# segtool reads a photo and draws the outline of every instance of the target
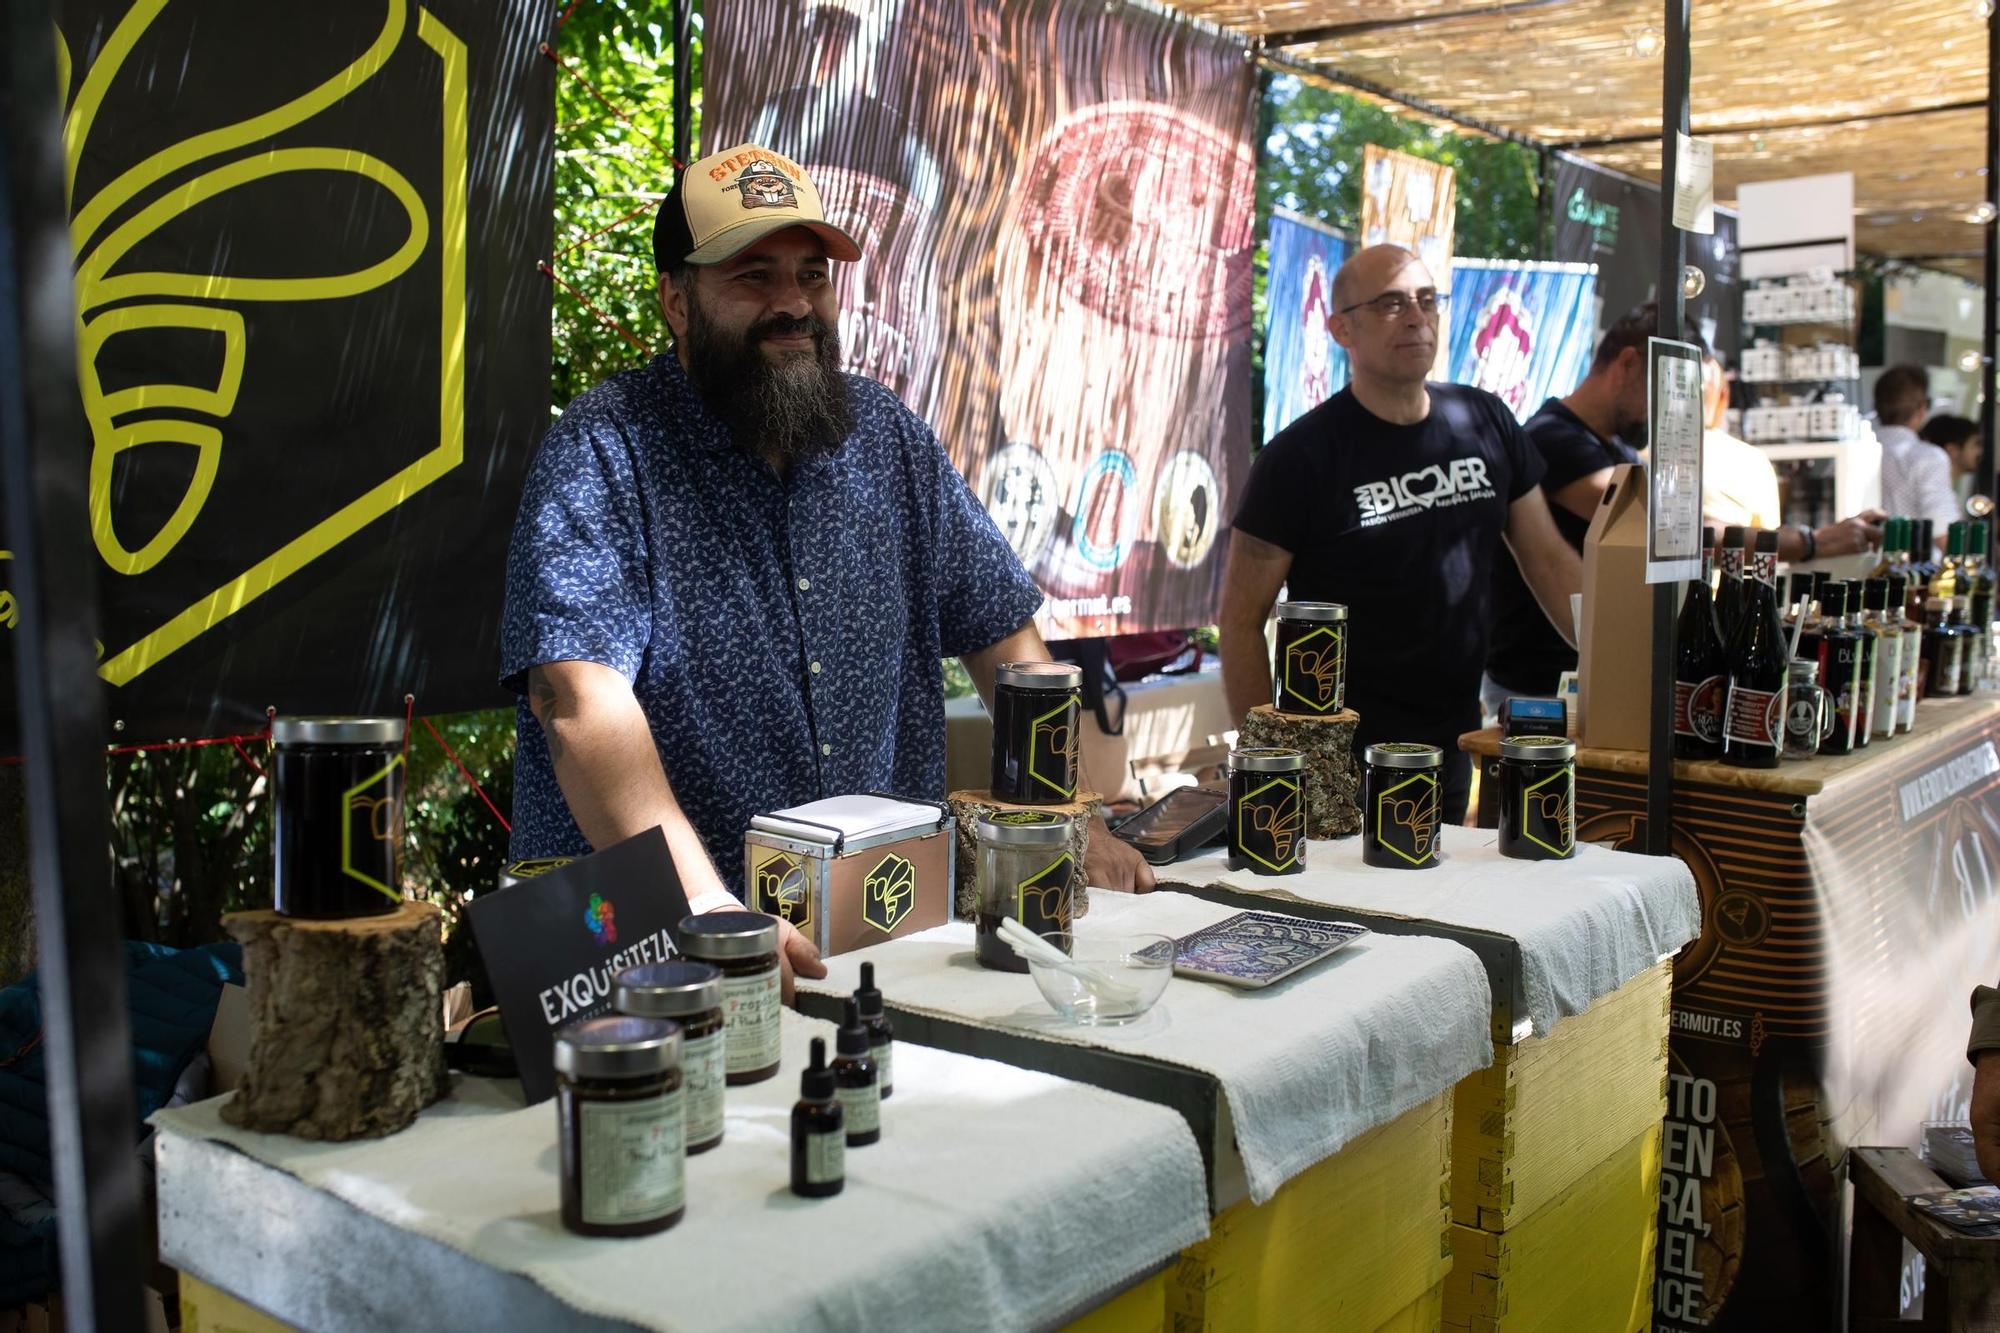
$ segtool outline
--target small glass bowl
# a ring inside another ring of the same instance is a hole
[[[1126,1024],[1142,1016],[1157,1002],[1171,979],[1177,946],[1170,936],[1146,933],[1070,936],[1072,968],[1087,969],[1093,976],[1030,959],[1028,969],[1043,997],[1063,1019],[1085,1026]],[[1050,943],[1058,943],[1058,936],[1049,936]]]

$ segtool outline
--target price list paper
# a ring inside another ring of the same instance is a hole
[[[1650,444],[1649,515],[1646,582],[1657,583],[1699,577],[1701,560],[1703,403],[1701,353],[1694,345],[1653,337],[1648,348],[1648,411]]]

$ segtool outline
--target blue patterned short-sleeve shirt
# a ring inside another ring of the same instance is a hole
[[[847,376],[857,427],[835,453],[792,466],[789,482],[737,447],[670,353],[579,396],[553,428],[533,461],[511,541],[502,640],[502,683],[522,694],[529,667],[567,659],[603,663],[631,680],[671,786],[724,881],[741,894],[743,832],[754,814],[828,796],[868,791],[941,798],[945,781],[942,658],[982,649],[1020,628],[1040,606],[1040,592],[928,428],[882,385]],[[512,853],[524,858],[590,851],[555,781],[544,735],[522,697],[518,707]]]

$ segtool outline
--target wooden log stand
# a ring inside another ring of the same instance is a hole
[[[1043,811],[1070,816],[1074,822],[1071,839],[1073,916],[1087,915],[1088,901],[1085,859],[1091,825],[1103,802],[1098,792],[1078,791],[1076,801],[1052,805],[1032,805],[999,800],[988,790],[966,790],[949,793],[948,802],[956,820],[955,913],[959,919],[972,920],[977,913],[978,842],[976,826],[978,819],[995,812],[1022,810]]]
[[[1358,802],[1361,775],[1352,749],[1359,716],[1353,709],[1321,717],[1279,713],[1272,705],[1259,705],[1247,715],[1239,732],[1239,748],[1274,747],[1300,750],[1306,757],[1307,838],[1321,840],[1351,836],[1360,833],[1361,823]]]
[[[444,1090],[441,996],[444,976],[440,910],[433,903],[405,902],[394,913],[361,919],[318,921],[291,918],[266,910],[225,916],[224,926],[244,947],[251,1041],[246,1073],[234,1098],[222,1108],[223,1118],[240,1127],[322,1141],[385,1136],[403,1129]]]

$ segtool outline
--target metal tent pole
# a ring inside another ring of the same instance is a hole
[[[69,1328],[116,1331],[141,1327],[141,1188],[135,1149],[138,1134],[120,919],[108,871],[104,707],[96,676],[97,560],[87,528],[86,441],[73,349],[74,300],[50,11],[47,0],[10,0],[0,75],[0,415],[0,486],[19,621],[12,635],[29,816],[30,867],[37,920],[39,985],[63,1294]]]
[[[1982,448],[1975,479],[1975,493],[1991,497],[1995,494],[1995,447],[1996,425],[1994,400],[1996,357],[2000,357],[2000,310],[1996,310],[1996,300],[2000,300],[2000,106],[1995,106],[1994,93],[2000,89],[2000,7],[1988,16],[1988,97],[1986,105],[1985,174],[1985,197],[1993,217],[1984,226],[1984,276],[1982,353],[1979,384],[1979,418]]]
[[[1660,186],[1661,242],[1658,300],[1660,337],[1678,340],[1684,336],[1683,270],[1685,262],[1685,239],[1674,217],[1679,137],[1690,125],[1689,88],[1690,0],[1664,0],[1662,170]],[[1657,856],[1671,853],[1673,778],[1673,717],[1678,583],[1662,582],[1653,588],[1652,689],[1648,763],[1646,852]]]
[[[693,0],[674,0],[672,12],[673,34],[673,154],[683,163],[691,163],[694,159],[692,135],[692,43],[691,28]]]

